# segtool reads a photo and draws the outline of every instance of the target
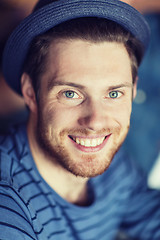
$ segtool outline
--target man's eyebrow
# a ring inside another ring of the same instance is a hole
[[[113,90],[126,87],[128,88],[132,88],[133,87],[133,83],[127,83],[129,82],[121,84],[111,86],[110,85],[108,89],[111,90]]]
[[[72,82],[59,81],[53,80],[54,81],[49,81],[48,86],[48,91],[52,90],[55,86],[66,86],[75,87],[80,89],[84,89],[85,87],[83,85],[74,83]]]
[[[71,82],[61,81],[51,80],[53,81],[49,81],[48,86],[48,91],[52,90],[55,86],[66,86],[75,87],[83,90],[84,88],[85,90],[85,86],[81,85],[82,84],[78,84]],[[132,88],[133,86],[133,84],[131,83],[127,83],[129,82],[121,84],[109,86],[108,88],[109,92],[111,90],[113,90],[126,87]]]

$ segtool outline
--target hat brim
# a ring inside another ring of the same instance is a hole
[[[96,17],[105,18],[114,21],[118,23],[131,33],[138,39],[139,39],[145,49],[147,47],[149,40],[149,28],[144,18],[138,11],[127,4],[117,0],[64,0],[53,2],[35,11],[21,22],[21,23],[15,30],[11,35],[7,43],[4,51],[3,60],[3,73],[6,80],[9,85],[13,89],[18,93],[21,94],[20,80],[22,73],[22,69],[30,44],[34,37],[45,32],[50,29],[59,24],[66,21],[82,17]]]

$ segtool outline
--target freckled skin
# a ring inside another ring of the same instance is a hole
[[[42,78],[41,90],[40,92],[41,96],[38,108],[37,120],[35,122],[35,133],[37,144],[56,166],[58,165],[77,176],[86,177],[93,177],[103,173],[109,166],[115,154],[123,142],[128,132],[130,119],[133,89],[132,82],[131,66],[129,57],[126,50],[122,44],[112,43],[90,43],[80,40],[64,40],[50,47],[48,70]],[[68,136],[88,137],[87,136],[95,137],[105,135],[106,136],[110,135],[104,147],[99,151],[93,153],[89,152],[80,151]],[[61,81],[65,82],[67,86],[53,86],[48,91],[48,82],[56,74],[56,82]],[[116,100],[109,97],[110,88],[113,86],[124,86],[122,87],[117,87],[116,91],[122,92]],[[68,99],[63,93],[67,90],[76,91],[75,98]],[[81,87],[68,86],[70,82],[83,86]]]

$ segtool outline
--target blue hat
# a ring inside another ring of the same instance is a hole
[[[31,42],[34,37],[45,32],[55,26],[66,21],[82,17],[98,17],[108,19],[116,22],[122,26],[134,35],[142,44],[144,51],[147,47],[149,41],[149,37],[150,33],[148,25],[145,20],[143,16],[135,9],[129,5],[125,3],[118,0],[59,0],[55,1],[51,0],[39,0],[32,14],[31,14],[26,18],[20,24],[11,35],[7,42],[4,52],[3,59],[3,73],[6,80],[9,85],[13,89],[18,93],[21,94],[20,80],[22,73],[22,68]]]

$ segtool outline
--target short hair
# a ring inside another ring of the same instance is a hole
[[[79,39],[89,41],[95,43],[108,41],[109,42],[115,42],[124,44],[129,55],[131,61],[131,65],[133,82],[134,84],[137,74],[139,65],[141,61],[143,54],[142,46],[139,40],[138,40],[129,32],[115,22],[106,19],[94,17],[88,17],[84,18],[79,18],[67,21],[58,25],[46,32],[34,38],[31,43],[23,68],[23,72],[25,72],[29,75],[32,80],[32,84],[37,98],[38,99],[39,92],[40,86],[40,81],[41,77],[45,72],[47,68],[47,58],[50,46],[53,41],[59,39]]]

